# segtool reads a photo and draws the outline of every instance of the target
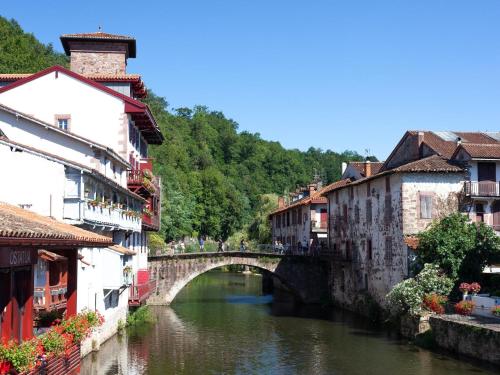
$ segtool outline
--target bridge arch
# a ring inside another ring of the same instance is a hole
[[[165,256],[158,256],[150,257],[148,261],[151,277],[155,280],[157,285],[155,291],[148,300],[148,304],[157,305],[167,305],[171,303],[179,292],[192,280],[205,272],[228,265],[239,265],[255,267],[269,272],[276,277],[302,302],[318,302],[326,296],[320,296],[324,280],[319,280],[325,273],[320,270],[324,265],[319,259],[308,257],[296,257],[273,254],[229,252],[223,253],[184,254]]]

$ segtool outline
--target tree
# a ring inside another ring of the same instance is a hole
[[[256,209],[256,212],[251,223],[248,228],[248,235],[249,239],[253,240],[260,244],[267,244],[271,243],[272,239],[271,227],[270,225],[269,214],[277,208],[278,195],[274,194],[264,194],[259,197],[259,204]]]
[[[454,213],[435,222],[425,231],[419,234],[419,243],[417,251],[417,262],[421,264],[428,263],[438,264],[449,276],[456,280],[467,281],[479,280],[484,267],[495,260],[500,254],[500,239],[491,228],[482,223],[471,223],[465,215],[458,213]]]

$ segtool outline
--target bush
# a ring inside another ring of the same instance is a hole
[[[151,312],[150,308],[147,306],[142,306],[132,313],[128,315],[127,319],[127,323],[126,323],[128,327],[137,326],[137,325],[154,323],[155,319]]]
[[[475,306],[475,303],[471,301],[465,300],[458,302],[454,307],[456,313],[462,315],[466,316],[471,315],[472,312]]]
[[[432,224],[429,229],[419,234],[419,243],[417,253],[417,259],[420,264],[432,262],[438,264],[452,279],[479,280],[485,265],[495,262],[500,256],[500,239],[491,228],[483,223],[471,223],[465,215],[458,213],[454,213]]]
[[[447,296],[450,292],[453,286],[453,281],[444,274],[437,265],[431,264],[425,264],[421,272],[413,278],[407,279],[395,285],[391,291],[387,296],[390,315],[397,316],[407,313],[411,315],[416,315],[421,314],[424,295],[432,293],[443,296]]]

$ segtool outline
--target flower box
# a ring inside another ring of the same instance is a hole
[[[66,355],[59,356],[50,358],[42,362],[42,364],[33,370],[29,372],[21,373],[24,375],[40,375],[44,374],[59,375],[67,375],[76,374],[79,372],[80,364],[80,345],[75,345],[67,350]]]

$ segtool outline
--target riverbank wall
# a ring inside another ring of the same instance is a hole
[[[454,315],[432,315],[420,317],[413,317],[405,316],[401,318],[400,325],[400,331],[403,336],[415,341],[418,344],[424,341],[426,345],[434,346],[459,355],[490,363],[500,367],[500,320],[492,319],[483,319],[475,317],[466,317],[453,314]]]

